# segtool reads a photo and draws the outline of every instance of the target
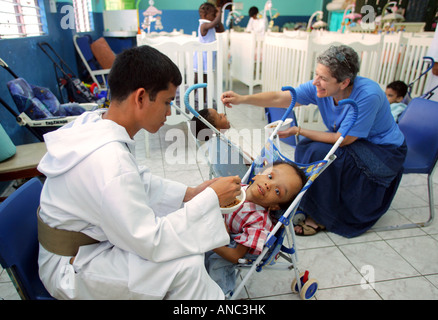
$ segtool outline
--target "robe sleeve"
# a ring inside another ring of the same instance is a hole
[[[143,186],[144,179],[140,179],[138,174],[132,173],[126,173],[112,179],[106,186],[102,192],[102,223],[101,227],[111,243],[123,249],[134,253],[146,259],[157,262],[166,261],[193,254],[199,254],[229,243],[229,237],[224,225],[219,206],[217,196],[213,189],[208,188],[188,202],[183,207],[164,216],[155,213],[154,210],[159,210],[161,206],[168,210],[172,207],[171,201],[177,200],[176,206],[181,205],[181,200],[184,195],[180,184],[164,180],[151,177],[149,186]],[[145,192],[149,188],[154,189]]]

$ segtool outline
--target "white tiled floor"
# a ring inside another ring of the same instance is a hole
[[[356,238],[347,239],[328,232],[323,232],[311,237],[297,237],[298,266],[301,271],[309,270],[311,277],[318,280],[320,286],[314,298],[318,300],[337,299],[341,300],[356,299],[370,300],[419,299],[438,299],[438,222],[436,221],[429,227],[395,231],[376,232],[370,231]],[[137,148],[138,158],[148,164],[155,174],[191,185],[196,185],[209,178],[207,165],[195,163],[193,146],[178,148],[175,138],[181,130],[186,131],[184,125],[170,126],[165,125],[157,134],[150,135],[150,157],[145,160],[143,143]],[[416,222],[424,221],[428,214],[426,177],[422,175],[405,175],[390,209],[377,225],[393,225],[411,221]],[[253,299],[298,300],[299,296],[290,292],[290,284],[294,276],[291,271],[264,270],[250,279],[241,297]],[[228,116],[234,129],[261,129],[265,124],[262,109],[248,106],[238,106],[227,110]],[[19,299],[5,271],[0,270],[0,299]],[[282,152],[293,159],[293,150],[289,145],[281,144]],[[438,199],[438,177],[434,177],[435,199]],[[236,91],[246,92],[244,87],[235,84]],[[261,149],[260,145],[255,145],[252,151],[256,154]]]

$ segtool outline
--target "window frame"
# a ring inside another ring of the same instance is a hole
[[[94,20],[92,15],[93,9],[93,4],[91,0],[72,0],[72,4],[74,9],[75,23],[75,29],[77,33],[90,32],[94,32]],[[82,15],[82,19],[80,19],[81,17]]]
[[[1,5],[0,12],[0,16],[11,19],[7,21],[0,21],[0,39],[7,39],[22,38],[47,35],[47,22],[44,7],[44,0],[0,0]],[[1,25],[15,26],[14,30],[10,30],[13,32],[7,32],[3,33],[7,28],[3,29]],[[10,22],[14,18],[11,18],[15,15],[15,22]],[[5,4],[10,6],[8,8]],[[36,28],[31,26],[37,26]]]

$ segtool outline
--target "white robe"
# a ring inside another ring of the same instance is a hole
[[[438,64],[438,27],[435,31],[433,39],[427,55],[433,58],[436,64],[437,62]],[[430,72],[425,89],[424,93],[428,92],[437,86],[438,86],[438,77],[437,75],[433,75],[431,71]],[[437,88],[432,92],[434,92],[433,96],[429,99],[431,100],[438,101],[438,88]]]
[[[206,273],[203,263],[203,252],[229,243],[229,237],[224,226],[216,194],[210,187],[187,203],[182,203],[186,190],[185,185],[152,175],[147,167],[138,167],[134,155],[130,152],[135,146],[124,128],[112,121],[101,119],[101,111],[84,113],[76,121],[44,136],[48,151],[37,168],[47,177],[42,191],[40,215],[43,221],[52,227],[83,232],[101,243],[81,247],[72,265],[68,264],[71,257],[61,256],[48,252],[40,244],[39,265],[40,277],[47,290],[57,299],[223,299],[222,291]]]

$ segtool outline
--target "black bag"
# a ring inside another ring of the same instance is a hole
[[[99,99],[93,95],[88,88],[85,87],[81,81],[77,78],[70,77],[66,76],[64,79],[63,77],[61,81],[64,85],[67,91],[68,97],[70,102],[85,103],[94,103]]]

